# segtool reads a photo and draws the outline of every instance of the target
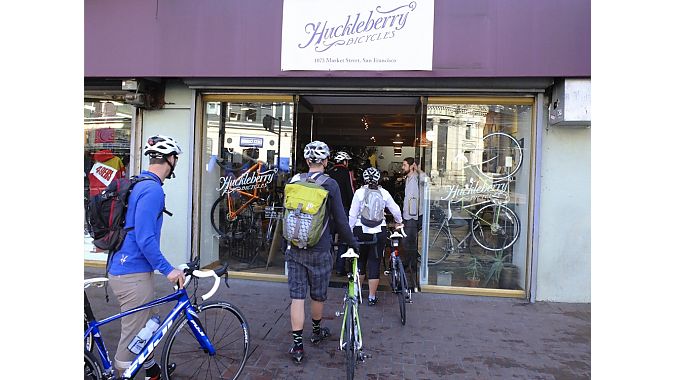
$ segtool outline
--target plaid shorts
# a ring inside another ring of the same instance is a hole
[[[310,296],[312,300],[322,302],[326,300],[331,271],[333,266],[333,256],[330,250],[299,249],[291,246],[286,253],[286,259],[288,274],[288,282],[291,299],[306,299],[308,284],[310,288]]]

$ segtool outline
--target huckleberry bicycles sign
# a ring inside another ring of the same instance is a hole
[[[434,7],[434,0],[402,1],[383,0],[375,1],[350,0],[336,1],[296,0],[285,0],[283,10],[281,70],[319,70],[323,71],[340,70],[432,70]]]
[[[236,178],[232,176],[224,177],[220,177],[220,184],[218,188],[219,193],[224,194],[239,191],[250,191],[256,189],[262,189],[268,187],[273,181],[278,169],[274,168],[263,172],[252,171],[248,171]]]

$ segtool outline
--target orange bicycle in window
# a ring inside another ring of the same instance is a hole
[[[229,247],[230,254],[246,261],[253,261],[264,242],[262,236],[261,213],[263,209],[259,207],[254,209],[255,203],[262,203],[266,200],[260,196],[273,181],[278,169],[264,170],[264,163],[259,161],[254,164],[236,177],[231,172],[228,176],[221,177],[219,189],[221,193],[212,206],[211,211],[211,220],[212,226],[218,233],[221,244]]]

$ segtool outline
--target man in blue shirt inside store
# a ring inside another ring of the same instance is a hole
[[[140,176],[151,179],[138,182],[131,191],[126,216],[125,228],[129,230],[120,249],[111,254],[109,273],[110,286],[118,300],[122,312],[149,302],[155,299],[152,275],[156,269],[172,283],[178,283],[179,288],[183,286],[185,279],[183,271],[173,267],[166,259],[160,249],[160,237],[165,207],[165,194],[162,188],[164,179],[175,177],[174,172],[181,149],[172,137],[157,135],[148,139],[143,151],[150,159],[148,170],[141,172]],[[114,364],[116,369],[121,373],[129,367],[135,357],[127,348],[128,343],[132,340],[135,334],[143,328],[151,316],[151,308],[131,314],[121,319],[121,337],[116,350]],[[159,379],[161,369],[151,354],[143,365],[146,370],[146,376],[152,380]]]

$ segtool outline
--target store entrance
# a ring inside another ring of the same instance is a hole
[[[419,97],[351,96],[302,96],[298,105],[297,135],[294,158],[297,172],[307,169],[303,155],[303,148],[310,141],[319,140],[325,142],[331,149],[333,154],[338,151],[345,151],[353,158],[350,165],[360,179],[362,170],[370,166],[375,166],[382,172],[394,178],[400,174],[403,157],[416,157],[416,143],[419,138],[420,124],[422,108]]]
[[[331,156],[327,170],[335,164],[334,157],[338,151],[346,152],[351,158],[348,168],[352,171],[355,189],[363,185],[362,172],[369,167],[375,167],[381,171],[381,184],[402,208],[404,194],[404,183],[401,169],[404,158],[418,156],[420,129],[423,109],[420,97],[410,96],[326,96],[314,95],[300,97],[296,125],[297,134],[294,152],[294,159],[296,172],[308,171],[303,156],[303,147],[311,141],[319,140],[324,142],[331,148]],[[381,265],[381,287],[388,284],[383,275],[385,260]],[[336,276],[334,271],[333,282],[340,282],[342,278]],[[393,222],[392,218],[388,215],[388,221]]]

